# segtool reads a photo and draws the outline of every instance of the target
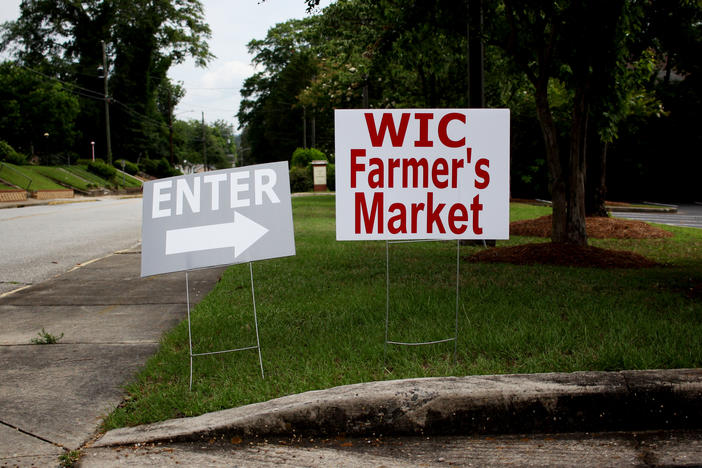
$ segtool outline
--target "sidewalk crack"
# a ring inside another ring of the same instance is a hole
[[[68,451],[69,449],[62,445],[32,433],[14,425],[5,422],[0,419],[0,424],[15,430],[29,436],[63,449]]]

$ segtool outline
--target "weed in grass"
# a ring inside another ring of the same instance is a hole
[[[47,332],[42,328],[41,332],[38,332],[38,337],[32,338],[31,343],[41,345],[50,344],[56,344],[64,335],[62,332],[60,336],[53,335]]]

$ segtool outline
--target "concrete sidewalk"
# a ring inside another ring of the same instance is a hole
[[[79,448],[95,435],[102,417],[119,404],[123,396],[122,387],[156,350],[161,336],[186,316],[185,280],[183,272],[141,279],[139,249],[133,249],[108,256],[47,281],[18,291],[0,298],[0,320],[3,325],[0,331],[0,466],[56,466],[59,454]],[[191,301],[198,302],[219,279],[222,269],[199,270],[190,274]],[[56,337],[63,335],[56,345],[36,345],[31,342],[42,330]]]

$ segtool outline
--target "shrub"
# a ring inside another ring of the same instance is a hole
[[[0,160],[5,161],[11,164],[20,165],[26,164],[27,160],[27,156],[17,152],[10,145],[4,141],[0,140]]]
[[[311,168],[297,167],[292,167],[290,170],[290,186],[291,192],[307,192],[313,190],[313,179],[312,177]]]
[[[10,154],[15,152],[13,148],[6,142],[2,140],[0,140],[0,158],[4,159],[6,157]]]
[[[122,159],[121,159],[114,162],[113,164],[117,169],[122,169],[124,162],[124,171],[131,175],[135,175],[139,171],[139,167],[135,163]]]
[[[102,160],[97,160],[88,162],[87,169],[91,172],[105,179],[109,180],[113,178],[116,174],[116,169],[102,161]]]
[[[180,171],[173,168],[165,157],[158,160],[152,159],[142,159],[139,164],[139,169],[147,174],[157,178],[162,178],[180,175]]]
[[[309,166],[310,162],[314,160],[328,160],[325,154],[319,150],[314,148],[297,148],[294,152],[292,156],[291,162],[291,166],[295,167],[299,167],[303,168]]]

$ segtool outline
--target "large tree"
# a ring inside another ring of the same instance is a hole
[[[76,136],[74,121],[79,110],[78,99],[57,82],[48,80],[43,76],[11,62],[0,63],[0,102],[2,102],[2,111],[0,115],[0,138],[11,144],[16,150],[28,155],[38,154],[44,162],[50,162],[50,156],[56,155],[57,149],[70,147]]]
[[[588,242],[585,226],[585,185],[588,132],[591,112],[596,101],[594,90],[605,89],[614,67],[621,65],[619,52],[622,46],[618,32],[620,26],[631,12],[627,11],[624,0],[609,0],[554,2],[506,0],[494,7],[493,39],[507,51],[533,85],[536,108],[544,140],[550,179],[550,188],[553,206],[552,242],[584,245]],[[566,138],[562,142],[553,114],[549,91],[553,79],[562,82],[572,94],[569,128]]]
[[[685,70],[684,65],[698,63],[699,3],[682,0],[662,4],[629,0],[524,1],[508,0],[477,0],[459,4],[440,0],[392,1],[345,0],[326,7],[316,29],[324,39],[314,50],[320,59],[319,72],[299,97],[307,106],[354,107],[361,101],[363,107],[401,107],[464,106],[466,100],[455,92],[466,88],[465,31],[475,10],[465,7],[482,3],[485,14],[487,105],[512,107],[514,144],[512,158],[522,190],[539,177],[543,166],[547,167],[550,191],[554,206],[552,241],[586,245],[585,213],[605,215],[607,148],[616,139],[622,121],[631,115],[661,115],[660,102],[644,84],[653,64],[650,49],[665,51],[665,62],[679,64],[677,71]],[[531,143],[528,161],[523,158],[525,143],[536,141],[526,133],[533,121],[525,115],[532,109],[538,119],[545,157],[538,156],[539,148]],[[505,54],[510,57],[516,73],[501,61]],[[533,99],[531,109],[521,98],[521,93]],[[665,75],[666,84],[674,74],[668,64]],[[305,0],[311,10],[319,1]]]
[[[159,150],[168,146],[152,144],[157,140],[167,139],[167,124],[162,119],[156,108],[156,92],[171,65],[182,62],[187,56],[194,57],[197,64],[204,65],[211,57],[206,40],[210,35],[200,0],[23,0],[20,5],[20,17],[16,21],[3,24],[3,47],[13,47],[18,60],[29,68],[39,68],[76,85],[74,89],[82,98],[78,128],[81,134],[77,142],[77,150],[88,149],[90,141],[97,141],[97,147],[105,148],[104,95],[103,82],[98,73],[108,73],[111,109],[114,115],[113,132],[116,136],[115,146],[121,157],[136,159],[141,152]],[[99,71],[103,63],[103,40],[106,46],[107,70]]]
[[[197,120],[175,121],[174,126],[175,158],[179,164],[184,165],[204,164],[206,158],[207,166],[218,169],[232,167],[232,159],[236,153],[236,145],[232,127],[222,120],[218,120],[212,124],[203,126],[201,122]],[[205,139],[203,144],[203,134]]]
[[[277,25],[269,30],[264,40],[252,40],[248,45],[250,53],[254,55],[253,62],[262,69],[246,80],[241,91],[242,101],[237,115],[241,126],[246,127],[248,159],[263,162],[289,159],[296,148],[304,145],[304,105],[298,101],[297,97],[309,83],[317,71],[316,61],[306,34],[315,19],[293,20]]]

